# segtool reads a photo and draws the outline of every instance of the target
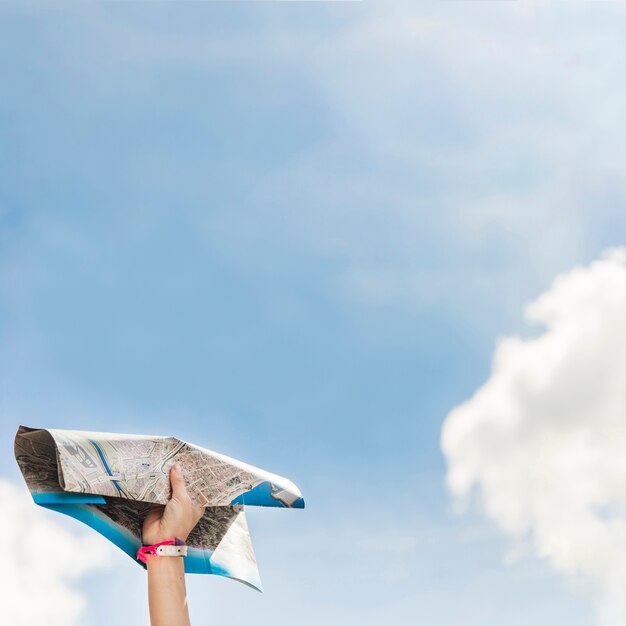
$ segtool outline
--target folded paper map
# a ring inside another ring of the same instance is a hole
[[[289,480],[220,454],[171,437],[117,434],[49,429],[36,429],[20,426],[15,438],[15,456],[35,503],[80,520],[106,537],[134,559],[138,549],[142,544],[142,523],[151,504],[166,504],[170,497],[169,469],[174,462],[181,467],[191,499],[206,508],[205,514],[186,540],[189,548],[185,563],[185,572],[223,575],[241,581],[261,591],[261,584],[244,511],[245,505],[304,508],[304,501],[298,488]]]

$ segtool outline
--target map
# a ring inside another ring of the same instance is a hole
[[[185,571],[192,573],[209,573],[228,576],[261,590],[261,584],[245,516],[244,505],[304,508],[304,501],[298,488],[289,480],[231,458],[172,437],[116,434],[52,429],[36,429],[20,426],[15,439],[15,456],[26,483],[36,503],[79,519],[111,540],[134,559],[141,542],[141,528],[148,509],[155,504],[166,504],[170,497],[169,469],[174,462],[181,467],[190,497],[198,504],[207,507],[203,517],[188,538],[189,551],[185,561]]]

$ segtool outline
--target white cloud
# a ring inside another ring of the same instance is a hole
[[[581,574],[611,589],[626,590],[626,385],[626,249],[614,249],[587,267],[579,267],[557,277],[550,288],[526,308],[527,321],[545,326],[544,333],[529,340],[510,336],[499,341],[494,354],[491,376],[472,398],[449,413],[443,426],[442,445],[448,464],[448,484],[455,496],[466,497],[476,492],[487,516],[514,538],[530,538],[537,554],[562,573]]]
[[[0,577],[0,623],[10,626],[73,626],[79,624],[81,614],[85,606],[85,600],[77,585],[82,576],[108,563],[108,551],[105,540],[94,534],[71,533],[53,520],[54,515],[37,507],[24,488],[19,488],[7,480],[0,478],[0,535],[2,539]]]

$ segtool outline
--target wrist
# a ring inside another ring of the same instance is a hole
[[[146,563],[148,574],[151,578],[158,578],[177,579],[184,576],[184,560],[181,558],[164,558],[150,555]]]
[[[154,544],[141,546],[138,550],[137,555],[138,560],[146,564],[151,558],[168,557],[186,557],[188,552],[187,544],[178,538],[170,538],[170,539],[160,542]]]

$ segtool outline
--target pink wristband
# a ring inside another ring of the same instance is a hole
[[[150,556],[178,556],[183,557],[187,555],[187,546],[185,542],[177,538],[173,538],[154,544],[140,547],[137,553],[137,559],[142,562],[147,564]]]

